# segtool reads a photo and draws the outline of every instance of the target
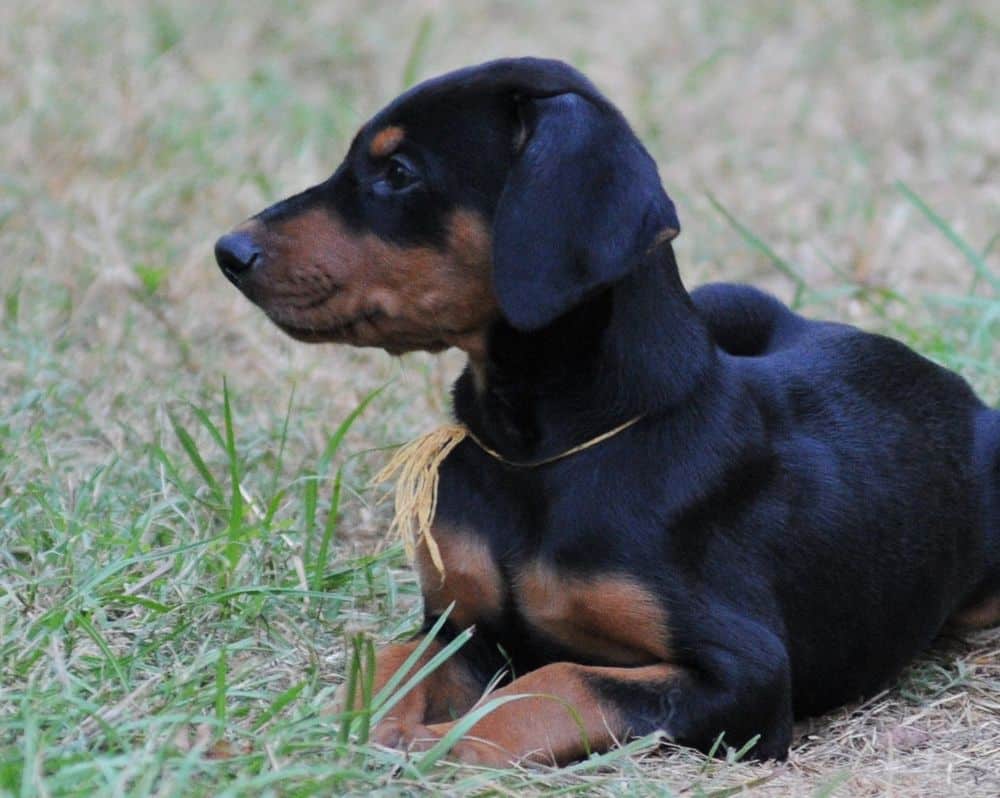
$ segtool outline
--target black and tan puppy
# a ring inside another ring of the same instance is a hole
[[[424,548],[419,557],[428,626],[453,601],[447,633],[475,623],[475,638],[403,701],[374,737],[393,746],[423,746],[445,734],[500,669],[511,675],[497,693],[535,696],[510,702],[478,723],[453,752],[462,760],[498,764],[523,759],[564,762],[653,730],[705,750],[721,732],[732,746],[758,735],[756,757],[785,757],[794,720],[879,689],[950,622],[983,626],[1000,620],[1000,414],[981,403],[963,380],[891,340],[834,323],[806,321],[766,294],[741,286],[712,284],[689,295],[680,281],[670,242],[680,227],[653,162],[618,111],[580,73],[557,61],[521,59],[492,62],[433,79],[405,93],[364,126],[332,178],[267,209],[219,240],[215,254],[225,274],[284,331],[302,340],[382,347],[392,353],[461,347],[469,364],[454,386],[455,416],[473,433],[444,460],[434,532],[446,565],[443,581]],[[413,642],[386,647],[378,658],[377,684],[383,684],[415,646]],[[539,464],[635,419],[635,424],[571,456]]]

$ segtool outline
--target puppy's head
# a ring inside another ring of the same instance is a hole
[[[343,163],[328,180],[262,211],[216,242],[216,258],[225,275],[287,333],[304,341],[328,341],[380,347],[394,353],[459,346],[471,352],[482,350],[489,327],[500,318],[520,330],[538,330],[633,269],[649,247],[673,237],[679,228],[674,208],[661,186],[655,165],[620,114],[581,73],[560,62],[535,59],[506,59],[454,72],[416,86],[381,111],[358,132]]]

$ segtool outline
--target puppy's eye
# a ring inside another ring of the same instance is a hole
[[[380,179],[375,183],[375,188],[378,193],[385,194],[402,191],[416,184],[419,180],[419,176],[412,164],[402,157],[394,156],[388,163]]]

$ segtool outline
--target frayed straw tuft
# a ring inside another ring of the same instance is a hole
[[[593,447],[633,426],[643,419],[641,414],[606,432],[556,455],[530,462],[516,462],[508,460],[496,451],[487,446],[465,427],[460,425],[445,425],[402,446],[375,478],[376,483],[387,481],[397,474],[395,497],[395,513],[389,529],[389,536],[398,535],[402,540],[409,559],[414,562],[417,548],[421,541],[426,542],[432,561],[443,579],[446,572],[439,548],[431,532],[437,506],[440,465],[457,445],[468,437],[493,458],[509,466],[519,468],[535,468],[553,463]]]
[[[418,544],[425,541],[432,561],[443,579],[446,570],[439,549],[431,530],[437,507],[439,474],[440,465],[456,446],[468,436],[467,428],[459,425],[445,425],[402,446],[375,478],[376,483],[387,481],[397,475],[395,493],[395,513],[389,529],[389,536],[397,535],[402,539],[407,556],[414,561]]]

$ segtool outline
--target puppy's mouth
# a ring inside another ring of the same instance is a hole
[[[333,325],[313,326],[302,326],[287,323],[272,316],[271,320],[283,331],[296,340],[307,343],[338,343],[361,347],[378,347],[394,355],[415,351],[437,352],[448,348],[449,344],[440,337],[380,329],[379,323],[389,321],[389,317],[381,310],[370,310],[352,318]]]
[[[377,332],[377,322],[385,318],[385,314],[378,310],[371,310],[337,323],[312,326],[306,326],[291,324],[269,313],[269,317],[279,328],[292,337],[303,342],[352,342],[362,332]],[[323,302],[312,303],[317,306]]]

